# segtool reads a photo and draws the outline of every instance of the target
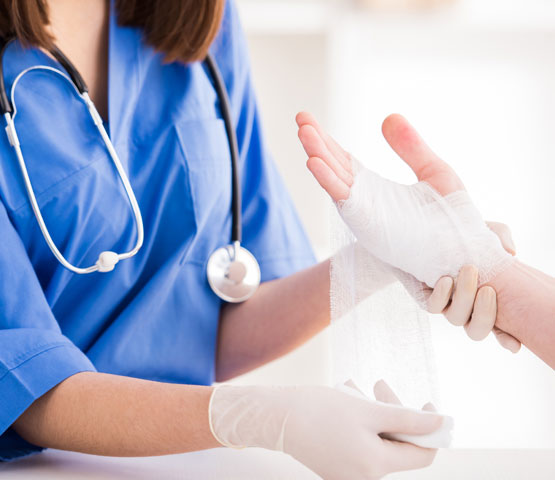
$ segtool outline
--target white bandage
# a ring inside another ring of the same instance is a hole
[[[447,275],[456,277],[462,265],[475,265],[479,270],[479,285],[486,283],[512,263],[512,257],[505,252],[498,238],[487,226],[465,190],[443,197],[424,181],[413,185],[402,185],[388,180],[362,167],[355,177],[349,198],[339,206],[340,215],[363,247],[382,261],[412,275],[433,288],[440,277]]]
[[[459,192],[443,197],[426,183],[405,186],[386,180],[354,161],[355,177],[349,198],[336,209],[340,215],[333,215],[331,245],[338,252],[332,257],[330,299],[331,305],[333,382],[340,383],[351,377],[368,396],[377,380],[385,379],[399,395],[403,403],[419,409],[430,400],[439,405],[439,392],[428,315],[424,310],[430,289],[426,289],[424,283],[432,288],[443,275],[457,276],[462,265],[471,264],[478,268],[480,285],[485,283],[511,263],[512,257],[504,252],[499,240],[488,228],[466,192]]]

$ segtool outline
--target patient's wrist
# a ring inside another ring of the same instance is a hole
[[[488,283],[497,291],[498,312],[496,326],[518,339],[552,366],[555,361],[555,355],[546,351],[554,348],[547,349],[547,333],[552,331],[555,320],[555,279],[516,260],[512,265]]]

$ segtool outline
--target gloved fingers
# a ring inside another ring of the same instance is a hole
[[[452,168],[435,154],[405,118],[397,114],[392,114],[385,119],[382,126],[382,132],[386,140],[394,151],[406,162],[416,175],[419,181],[425,181],[442,195],[444,195],[465,189],[463,184]]]
[[[473,340],[478,341],[484,340],[492,330],[495,324],[497,313],[497,303],[495,290],[489,286],[484,286],[479,289],[474,304],[474,308],[471,319],[464,327],[468,336]]]
[[[473,309],[478,287],[478,271],[476,267],[472,265],[467,265],[462,267],[455,282],[455,287],[451,303],[444,313],[449,322],[456,326],[462,326],[467,323],[471,316]]]
[[[429,297],[427,303],[428,312],[436,314],[442,313],[450,302],[454,286],[454,280],[450,277],[446,276],[439,279]]]
[[[402,406],[383,403],[378,405],[380,410],[378,413],[379,429],[379,433],[398,433],[412,435],[423,435],[431,433],[442,427],[443,417],[434,413],[424,412],[402,407]]]
[[[514,353],[518,353],[521,347],[521,343],[518,339],[496,327],[494,327],[493,330],[497,340],[502,347]]]
[[[312,125],[320,136],[324,141],[329,149],[336,158],[340,161],[342,165],[347,171],[352,173],[352,162],[350,154],[341,147],[335,140],[335,139],[325,132],[312,114],[308,112],[299,112],[296,117],[296,121],[299,128],[307,124]]]
[[[384,465],[388,472],[401,471],[423,468],[430,466],[433,462],[437,453],[437,449],[430,449],[418,447],[411,444],[384,439],[383,442],[382,458]]]
[[[400,400],[389,386],[384,380],[379,380],[374,387],[374,394],[377,401],[397,405],[402,405]],[[368,398],[360,388],[355,383],[352,379],[349,379],[342,385],[350,390],[346,390],[343,388],[338,388],[343,392],[368,400]]]
[[[350,189],[323,160],[317,157],[310,157],[307,162],[307,166],[320,185],[330,196],[334,202],[345,200],[349,197]]]
[[[489,222],[485,222],[491,231],[492,230],[499,238],[501,242],[503,247],[508,253],[512,255],[516,255],[516,247],[512,235],[510,228],[506,224],[498,222]]]
[[[299,127],[298,136],[306,152],[309,157],[318,157],[322,159],[346,185],[351,186],[353,183],[353,174],[345,168],[341,162],[330,150],[315,128],[311,124],[306,124]]]
[[[385,403],[400,405],[402,405],[400,400],[389,386],[384,380],[379,380],[374,387],[374,393],[376,400]]]
[[[365,394],[355,383],[352,379],[348,379],[343,385],[338,388],[342,392],[365,400],[369,400]]]
[[[344,385],[364,395],[364,393],[356,384],[352,379],[348,379],[348,380],[344,382]]]

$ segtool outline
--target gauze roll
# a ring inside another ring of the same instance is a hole
[[[443,197],[424,181],[413,185],[402,185],[388,180],[365,168],[359,166],[351,190],[350,197],[339,206],[340,215],[363,247],[380,260],[409,274],[433,288],[440,277],[447,275],[456,277],[462,265],[475,265],[479,273],[479,285],[486,283],[512,263],[512,258],[503,248],[499,239],[487,226],[466,191],[459,191]]]
[[[421,282],[386,264],[370,254],[355,241],[353,235],[341,220],[335,208],[332,212],[332,246],[338,250],[331,260],[330,282],[331,350],[332,383],[340,384],[351,378],[367,396],[373,396],[373,385],[382,378],[392,387],[404,404],[417,409],[430,401],[440,407],[438,385],[428,315],[420,306],[424,306],[426,300]]]
[[[441,276],[449,275],[455,278],[463,264],[473,264],[479,269],[479,284],[485,283],[511,263],[512,257],[505,253],[499,240],[487,227],[465,191],[443,197],[425,182],[407,186],[384,179],[353,160],[354,180],[349,198],[332,210],[331,245],[336,252],[331,261],[330,286],[332,359],[333,383],[341,383],[351,377],[366,395],[371,395],[373,385],[382,378],[397,392],[403,403],[418,408],[430,401],[440,407],[439,389],[428,314],[425,310],[428,292],[424,284],[433,287]]]

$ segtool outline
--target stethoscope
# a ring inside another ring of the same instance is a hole
[[[78,274],[86,274],[94,272],[111,272],[119,261],[133,257],[142,248],[144,237],[144,228],[140,209],[126,173],[104,126],[102,119],[88,94],[88,88],[82,77],[74,65],[57,47],[53,47],[49,52],[66,71],[44,65],[32,66],[25,69],[18,74],[12,85],[9,98],[6,91],[3,70],[3,59],[7,46],[14,40],[3,41],[0,53],[0,107],[6,122],[6,133],[10,144],[15,152],[23,178],[29,201],[45,241],[55,257],[66,269]],[[86,106],[93,122],[98,130],[110,157],[116,169],[132,209],[137,233],[137,239],[134,247],[126,253],[107,251],[101,252],[95,265],[83,268],[75,266],[68,261],[56,246],[43,219],[26,166],[15,125],[17,110],[15,99],[15,88],[25,74],[36,70],[47,71],[67,81],[75,94]],[[242,232],[240,182],[238,168],[238,144],[231,116],[229,100],[225,85],[218,68],[212,56],[208,54],[205,63],[212,79],[219,99],[231,155],[232,197],[232,225],[231,244],[219,248],[210,255],[206,269],[209,285],[216,295],[225,301],[233,303],[243,302],[253,295],[260,283],[260,267],[254,256],[240,244]]]

